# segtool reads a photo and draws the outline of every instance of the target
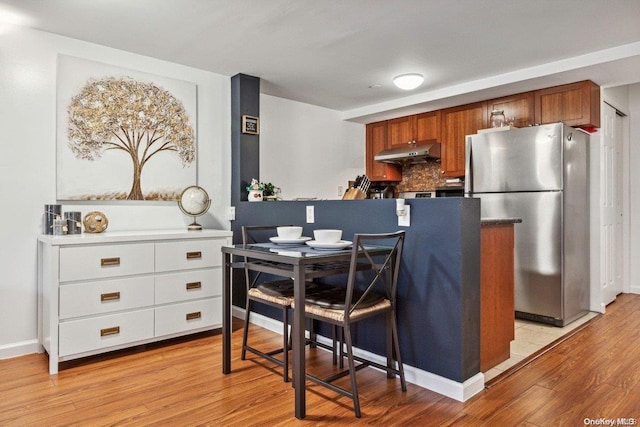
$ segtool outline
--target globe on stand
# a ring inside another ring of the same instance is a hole
[[[206,191],[202,187],[196,186],[191,186],[184,189],[178,200],[178,205],[182,212],[189,216],[193,216],[193,223],[188,226],[188,231],[195,231],[202,230],[202,226],[196,222],[196,218],[206,213],[210,207],[211,201]]]

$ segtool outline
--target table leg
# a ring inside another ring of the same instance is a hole
[[[223,374],[229,374],[231,371],[231,335],[232,329],[231,306],[231,255],[227,253],[223,253],[223,273],[222,306],[222,332]]]
[[[306,414],[305,383],[305,287],[304,266],[294,265],[294,296],[295,308],[293,314],[293,340],[292,344],[293,348],[293,381],[295,400],[295,414],[296,418],[301,419],[305,418]]]

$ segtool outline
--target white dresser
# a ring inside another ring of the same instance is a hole
[[[51,374],[58,373],[58,362],[221,327],[222,326],[222,261],[221,246],[232,244],[231,231],[207,230],[198,231],[170,230],[132,232],[113,232],[60,236],[42,235],[38,238],[39,342],[49,355],[49,370]]]

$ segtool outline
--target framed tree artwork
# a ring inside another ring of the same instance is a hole
[[[177,200],[184,188],[197,183],[196,108],[196,84],[64,55],[58,55],[57,105],[57,200]]]

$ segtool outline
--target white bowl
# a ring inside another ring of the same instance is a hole
[[[332,229],[318,229],[313,231],[315,241],[321,243],[335,243],[340,241],[342,236],[342,230]]]
[[[286,239],[297,239],[301,237],[303,229],[303,227],[299,226],[282,226],[277,228],[277,233],[279,238]]]

